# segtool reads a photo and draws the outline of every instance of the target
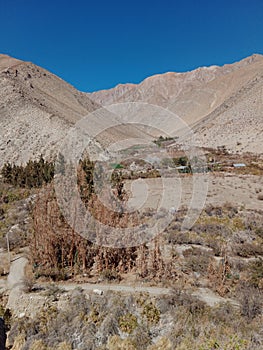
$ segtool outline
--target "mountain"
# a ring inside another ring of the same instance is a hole
[[[230,151],[249,151],[259,153],[263,133],[262,96],[263,56],[256,54],[235,63],[221,66],[202,67],[186,73],[177,73],[171,72],[155,75],[146,79],[139,84],[121,84],[112,89],[95,92],[88,95],[95,101],[103,105],[132,101],[141,101],[161,106],[173,112],[194,129],[200,145],[215,147],[226,144]],[[176,129],[176,125],[170,125],[171,130]]]
[[[258,70],[257,74],[251,76],[251,79],[238,89],[216,108],[210,113],[194,125],[193,129],[197,137],[197,144],[215,148],[219,146],[226,146],[228,151],[238,153],[250,152],[262,155],[263,135],[263,60],[261,57],[261,65],[258,65]]]
[[[262,153],[263,132],[263,55],[253,55],[239,62],[222,66],[203,67],[187,73],[175,73],[171,72],[150,77],[139,84],[123,84],[109,90],[104,90],[93,93],[83,93],[50,72],[29,62],[25,62],[5,55],[0,55],[0,167],[7,161],[22,163],[41,154],[47,157],[55,157],[58,149],[71,128],[85,116],[89,115],[87,123],[89,135],[95,135],[100,130],[97,140],[106,147],[112,142],[134,138],[149,138],[158,136],[163,126],[176,135],[180,124],[176,118],[166,118],[167,110],[176,114],[195,131],[199,145],[213,147],[225,145],[230,151]],[[108,105],[121,102],[137,102],[145,102],[165,108],[155,118],[156,131],[147,127],[152,121],[151,109],[137,107],[128,113],[120,108],[117,112],[123,113],[121,121],[116,110]],[[125,125],[125,119],[128,123],[131,119],[138,123],[130,126]],[[106,106],[110,110],[101,109],[101,105]]]
[[[29,62],[25,62],[5,55],[0,55],[0,167],[7,161],[19,163],[23,163],[32,158],[37,158],[41,154],[49,158],[54,158],[58,149],[73,125],[92,112],[102,107],[94,101],[85,93],[80,92],[72,86],[48,71]],[[109,129],[100,135],[100,139],[108,141],[123,138],[132,135],[142,137],[142,133],[131,127],[110,128],[111,125],[120,124],[115,115],[101,109],[91,120],[89,127],[91,134],[103,129]]]
[[[0,128],[1,132],[0,145],[0,167],[3,162],[8,160],[12,162],[24,162],[41,154],[45,156],[50,156],[54,150],[56,145],[65,137],[71,125],[75,123],[84,115],[96,109],[98,105],[84,94],[79,92],[66,82],[44,69],[37,66],[29,62],[24,62],[4,55],[0,55]]]

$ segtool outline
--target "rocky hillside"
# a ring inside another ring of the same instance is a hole
[[[263,55],[254,55],[239,62],[221,67],[215,66],[199,68],[191,72],[183,73],[175,73],[171,72],[150,77],[138,85],[134,84],[119,85],[115,88],[90,94],[80,92],[72,86],[50,72],[31,63],[18,60],[5,55],[0,55],[0,167],[8,160],[12,162],[23,163],[42,154],[46,157],[54,157],[59,146],[71,127],[89,113],[99,109],[103,105],[108,105],[112,103],[142,101],[161,106],[175,113],[197,131],[199,145],[215,147],[225,145],[229,150],[242,152],[249,151],[259,153],[262,142],[263,118],[262,119]],[[121,124],[114,112],[102,111],[91,118],[88,128],[92,134],[96,134],[96,130],[107,129],[100,136],[100,140],[107,145],[113,141],[134,137],[146,138],[145,131],[153,136],[150,130],[142,127],[122,125],[115,128],[111,125]],[[140,117],[147,127],[152,119],[151,111],[140,111],[135,109],[132,115],[125,116],[122,121],[134,119],[140,124]],[[175,134],[178,129],[178,120],[171,118],[164,122],[165,115],[161,113],[154,125],[164,125],[169,131],[173,130]]]
[[[197,136],[197,141],[199,145],[205,145],[209,147],[215,148],[219,146],[225,146],[228,151],[238,153],[249,152],[262,154],[263,134],[263,66],[260,73],[245,85],[207,116],[195,125],[194,129]]]
[[[83,116],[97,108],[97,104],[78,91],[58,77],[43,69],[31,63],[17,60],[4,55],[0,55],[0,128],[1,132],[0,143],[0,167],[4,160],[23,162],[42,153],[46,156],[51,155],[59,141],[63,139],[68,131],[70,126],[77,121]]]
[[[202,67],[189,72],[181,73],[170,72],[156,75],[147,78],[139,84],[121,84],[111,89],[98,91],[90,94],[91,98],[100,104],[105,105],[121,102],[128,102],[141,101],[159,105],[165,108],[168,108],[182,117],[187,119],[188,123],[195,122],[215,109],[224,101],[243,86],[262,73],[263,65],[263,56],[255,54],[236,63],[232,64],[227,64],[222,67],[218,66]]]
[[[193,71],[184,73],[170,73],[156,75],[148,78],[139,84],[129,84],[119,85],[113,89],[100,91],[90,94],[91,98],[103,105],[108,105],[114,103],[132,101],[141,101],[159,105],[175,113],[190,125],[194,125],[201,145],[216,147],[226,144],[230,151],[250,151],[259,153],[262,142],[261,137],[263,128],[262,101],[263,56],[256,54],[244,59],[239,62],[222,66],[215,66],[199,68]],[[176,130],[176,125],[171,125],[171,130]],[[239,146],[236,150],[237,142]]]
[[[131,137],[144,137],[144,133],[133,127],[122,126],[117,116],[110,112],[102,109],[100,105],[91,99],[88,95],[77,90],[72,86],[50,72],[31,63],[18,60],[5,55],[0,55],[0,152],[0,167],[7,161],[19,163],[25,163],[31,158],[37,158],[41,154],[49,158],[54,158],[58,149],[71,127],[88,115],[90,119],[85,120],[89,136],[96,135],[97,130],[106,130],[98,136],[98,140],[107,146],[110,142]],[[90,113],[96,110],[100,110],[94,117]]]

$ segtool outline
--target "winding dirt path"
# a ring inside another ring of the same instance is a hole
[[[141,293],[148,293],[155,296],[168,295],[172,293],[171,288],[153,287],[139,285],[137,286],[108,284],[74,283],[56,283],[57,286],[67,291],[73,290],[79,287],[86,291],[94,292],[99,294],[108,291],[113,291],[126,294]],[[19,255],[12,259],[9,275],[6,282],[6,287],[10,290],[7,307],[14,311],[19,300],[23,294],[24,279],[25,275],[24,271],[28,261],[26,257],[22,255]],[[209,289],[207,288],[199,288],[191,294],[195,296],[210,306],[214,306],[219,303],[226,302],[230,302],[233,306],[238,306],[238,303],[232,299],[227,299],[219,296]],[[48,287],[48,283],[42,283],[37,286],[44,288]],[[34,298],[34,294],[30,294],[30,299]]]
[[[82,284],[67,284],[61,283],[57,285],[65,290],[69,291],[79,287],[86,291],[98,291],[96,292],[103,291],[101,292],[112,291],[129,294],[136,293],[148,293],[151,295],[157,296],[164,295],[168,295],[172,293],[172,289],[159,287],[139,286],[120,285],[104,284],[90,284],[86,283]],[[238,306],[238,303],[234,299],[220,297],[208,288],[201,287],[192,293],[192,295],[203,301],[208,305],[212,307],[219,303],[228,302],[235,306]]]
[[[10,270],[7,280],[7,286],[9,289],[20,288],[23,283],[23,279],[25,275],[24,270],[28,262],[27,257],[26,259],[23,255],[19,255],[12,259],[11,263]]]
[[[17,255],[11,262],[10,270],[6,283],[7,289],[10,289],[7,307],[12,310],[15,309],[16,304],[20,297],[23,292],[22,289],[24,285],[23,280],[25,276],[24,271],[25,268],[28,262],[28,260],[22,255]]]

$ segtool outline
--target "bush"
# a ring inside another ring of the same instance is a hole
[[[106,269],[107,270],[103,270],[100,276],[102,280],[111,281],[119,281],[121,280],[121,276],[115,271],[114,270]]]
[[[22,291],[25,293],[28,293],[32,292],[34,284],[34,281],[32,279],[28,278],[24,278],[22,283],[23,283]]]
[[[42,340],[36,340],[36,342],[35,340],[29,350],[49,350],[45,344]]]
[[[124,332],[130,334],[138,327],[138,323],[137,318],[136,316],[130,313],[129,313],[125,315],[120,317],[119,322],[119,326],[123,333]]]
[[[142,313],[143,317],[145,317],[147,321],[150,325],[154,325],[159,323],[160,317],[160,312],[158,308],[151,302],[144,305]]]
[[[119,337],[115,335],[116,336],[111,337],[108,342],[107,347],[107,349],[112,350],[137,350],[130,339],[122,339]]]
[[[60,343],[57,350],[72,350],[72,346],[66,342],[61,342],[63,343]]]
[[[136,328],[132,336],[132,341],[136,348],[136,350],[145,350],[150,343],[151,345],[151,334],[149,330],[143,325],[140,325],[140,326]]]
[[[241,287],[240,294],[241,314],[246,317],[250,320],[254,319],[258,315],[262,314],[262,299],[261,294],[258,288],[251,287],[246,285]]]
[[[198,315],[203,314],[206,309],[206,305],[205,302],[199,299],[195,296],[190,294],[183,290],[178,288],[178,289],[174,288],[173,291],[171,299],[169,301],[171,306],[179,306],[184,307],[186,313],[190,313],[195,315],[198,316]]]
[[[147,348],[147,350],[173,350],[172,345],[169,339],[164,337],[162,337],[157,343]]]
[[[261,258],[249,264],[249,268],[250,276],[249,281],[252,285],[254,287],[259,288],[263,288],[263,259]]]
[[[263,249],[262,245],[257,244],[253,243],[246,242],[242,244],[238,244],[234,245],[233,250],[234,253],[239,256],[245,258],[259,255],[263,255]]]

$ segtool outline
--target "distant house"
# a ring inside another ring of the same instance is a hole
[[[176,169],[179,170],[184,170],[188,168],[188,166],[177,166]]]
[[[235,163],[237,164],[233,164],[233,167],[237,168],[244,167],[247,165],[243,163]]]
[[[112,169],[122,169],[123,167],[121,164],[117,163],[113,163],[111,164],[110,164]]]
[[[190,168],[189,166],[178,166],[177,165],[176,170],[178,170],[179,173],[189,173],[191,169]]]

